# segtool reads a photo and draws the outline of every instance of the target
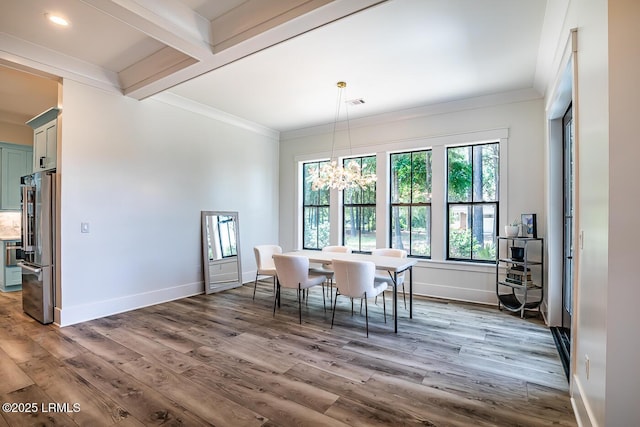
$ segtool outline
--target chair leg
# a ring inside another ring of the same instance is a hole
[[[333,328],[335,315],[337,300],[338,294],[338,290],[336,290],[335,301],[334,300],[333,311],[332,318],[331,329]]]
[[[276,275],[277,289],[277,296],[278,308],[282,307],[281,306],[281,289],[280,285],[279,280]]]
[[[279,286],[278,286],[274,295],[273,315],[273,317],[275,317],[276,307],[277,302],[278,304],[279,296]]]
[[[354,313],[354,305],[353,298],[351,298],[351,313],[352,317]]]
[[[407,306],[406,303],[406,299],[405,290],[404,281],[403,284],[403,293],[404,307],[406,311]]]
[[[383,306],[384,320],[386,324],[386,300],[384,294],[384,292],[382,292],[381,296],[382,296],[383,302]]]
[[[366,292],[365,291],[364,298],[365,311],[366,325],[366,335],[368,339],[368,308]]]
[[[330,302],[333,297],[333,277],[331,277],[330,280],[330,291],[329,293],[330,297],[329,300],[330,298]]]
[[[298,292],[298,297],[299,315],[299,322],[301,325],[301,303],[300,294],[301,290],[300,285],[299,283]]]
[[[255,299],[256,290],[258,278],[258,273],[256,273],[256,277],[254,282],[253,299],[254,301]]]
[[[325,290],[324,281],[322,285],[323,291],[322,293],[323,297],[323,305],[324,311],[326,314],[326,309],[325,294]]]

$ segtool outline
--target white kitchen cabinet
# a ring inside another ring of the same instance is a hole
[[[57,150],[58,118],[59,108],[51,108],[27,122],[27,125],[31,126],[34,130],[33,163],[33,172],[55,169],[57,161]]]
[[[15,266],[6,266],[6,261],[5,257],[6,253],[6,244],[16,242],[13,241],[0,240],[0,292],[10,292],[17,291],[22,289],[22,271],[21,267]]]
[[[25,175],[32,173],[32,148],[28,146],[0,143],[0,209],[5,210],[19,210],[21,207],[21,201],[20,178]]]

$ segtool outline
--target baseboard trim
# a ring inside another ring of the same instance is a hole
[[[573,379],[574,385],[573,390],[573,394],[571,401],[577,423],[579,427],[598,427],[598,424],[593,413],[590,406],[585,398],[585,394],[579,377],[574,374]]]
[[[414,295],[424,296],[442,299],[491,305],[497,305],[497,299],[495,291],[490,291],[478,289],[457,287],[451,286],[433,284],[417,283],[419,284],[414,283],[413,289]]]
[[[54,323],[61,327],[69,326],[75,324],[120,313],[133,310],[195,295],[202,294],[204,286],[203,282],[194,282],[173,287],[156,290],[93,303],[68,307],[56,308],[54,311]]]

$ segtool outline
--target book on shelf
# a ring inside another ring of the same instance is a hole
[[[532,279],[531,275],[523,276],[524,275],[519,275],[507,274],[507,279],[510,279],[514,281],[523,282],[528,282],[532,281]]]
[[[530,279],[514,278],[506,277],[504,282],[519,285],[533,285],[533,281],[529,278]]]
[[[531,271],[528,267],[526,273],[523,268],[516,268],[521,266],[515,266],[517,267],[512,267],[507,270],[507,278],[523,281],[523,280],[530,281],[531,281],[532,275],[531,276]]]

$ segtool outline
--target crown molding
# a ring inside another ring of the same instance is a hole
[[[178,108],[210,118],[240,128],[265,136],[272,140],[279,141],[280,132],[266,127],[256,123],[208,106],[183,97],[170,92],[162,92],[147,99],[153,99]]]
[[[364,117],[349,120],[349,126],[353,128],[370,126],[386,123],[461,111],[482,108],[532,100],[541,99],[542,95],[534,89],[528,89],[506,92],[447,102],[400,110]],[[280,137],[281,141],[294,139],[329,133],[333,131],[334,123],[281,132]],[[336,124],[336,130],[346,130],[346,120]]]

